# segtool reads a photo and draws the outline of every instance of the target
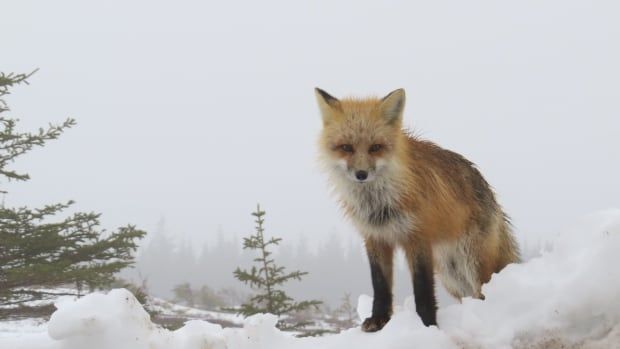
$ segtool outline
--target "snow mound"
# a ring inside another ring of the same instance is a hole
[[[571,228],[556,237],[550,250],[542,251],[542,255],[525,263],[510,265],[494,276],[490,282],[483,286],[484,301],[467,298],[461,304],[449,306],[438,314],[442,330],[452,334],[462,342],[475,344],[487,348],[538,347],[542,348],[589,347],[611,335],[610,339],[615,338],[615,345],[608,348],[620,348],[620,273],[620,210],[610,210],[585,217]]]
[[[172,332],[158,328],[151,323],[149,315],[131,293],[125,289],[115,289],[106,294],[94,293],[86,296],[76,301],[69,301],[65,300],[56,304],[57,310],[52,316],[48,324],[48,331],[49,337],[59,344],[58,348],[75,349],[79,348],[100,349],[111,349],[172,348],[187,349],[226,348],[220,326],[202,321],[188,321],[183,328]]]
[[[189,321],[179,330],[169,331],[154,326],[146,313],[130,292],[123,289],[113,290],[106,294],[91,294],[76,301],[66,300],[57,303],[57,310],[48,323],[47,334],[25,334],[19,337],[0,338],[0,348],[31,349],[147,349],[238,349],[383,348],[490,348],[620,348],[620,241],[620,210],[610,210],[586,217],[555,238],[550,249],[543,251],[541,256],[519,265],[510,265],[483,287],[484,301],[469,298],[439,310],[438,318],[440,327],[424,327],[415,311],[415,303],[411,297],[402,307],[397,307],[391,321],[378,333],[364,333],[357,327],[336,335],[314,338],[295,338],[274,328],[278,318],[269,314],[260,314],[245,319],[243,328],[225,328],[203,321]],[[358,302],[358,313],[361,319],[370,315],[372,298],[362,295]]]

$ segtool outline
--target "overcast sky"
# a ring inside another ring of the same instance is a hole
[[[357,238],[349,223],[342,217],[316,162],[316,142],[321,125],[312,89],[317,85],[334,95],[382,95],[402,86],[407,92],[405,123],[419,134],[474,161],[498,193],[499,200],[513,219],[518,233],[535,235],[558,230],[580,215],[620,205],[620,67],[620,3],[616,1],[322,1],[21,1],[1,1],[0,40],[0,71],[27,72],[40,67],[29,86],[16,87],[8,100],[24,131],[74,116],[79,124],[56,141],[19,159],[14,167],[28,171],[33,179],[27,183],[2,183],[8,205],[38,205],[74,199],[79,210],[102,212],[106,228],[132,223],[151,231],[163,215],[170,231],[197,242],[214,238],[218,229],[227,234],[245,235],[253,230],[251,212],[259,201],[268,212],[267,232],[289,239],[303,235],[316,242],[337,231],[344,239]]]

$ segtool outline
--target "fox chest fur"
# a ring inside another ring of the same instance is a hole
[[[401,208],[398,188],[387,178],[383,177],[362,185],[349,181],[335,178],[335,190],[339,196],[346,213],[363,237],[382,240],[391,244],[395,244],[411,237],[415,229],[415,215]]]

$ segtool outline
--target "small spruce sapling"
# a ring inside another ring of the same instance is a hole
[[[243,249],[257,250],[258,256],[253,261],[257,263],[248,270],[237,268],[234,272],[235,277],[258,292],[238,309],[238,313],[248,316],[259,313],[271,313],[279,316],[318,307],[323,302],[316,300],[296,301],[285,293],[281,287],[287,282],[293,280],[301,281],[302,277],[309,273],[300,271],[285,272],[285,268],[276,264],[269,249],[273,245],[278,245],[282,239],[273,237],[266,240],[264,233],[264,217],[266,212],[261,210],[258,204],[257,209],[252,214],[256,219],[256,230],[255,234],[243,239]]]

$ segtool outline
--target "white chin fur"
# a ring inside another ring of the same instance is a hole
[[[364,238],[377,238],[392,243],[396,243],[408,235],[415,223],[415,217],[411,214],[406,214],[383,226],[368,224],[368,218],[370,214],[387,206],[395,205],[398,201],[402,191],[397,178],[393,173],[399,173],[397,164],[392,161],[380,159],[376,163],[375,169],[369,174],[369,178],[363,182],[356,179],[354,172],[348,170],[346,161],[342,160],[333,161],[327,168],[334,190],[349,210],[349,216]]]

